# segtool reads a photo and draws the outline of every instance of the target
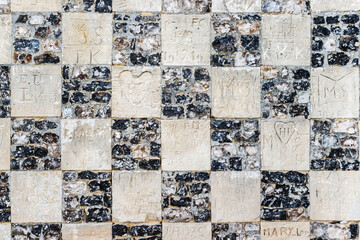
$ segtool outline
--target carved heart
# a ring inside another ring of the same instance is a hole
[[[126,91],[123,92],[126,96],[129,101],[134,105],[140,105],[148,95],[150,93],[149,88],[151,82],[152,74],[149,72],[144,72],[137,76],[132,73],[133,72],[127,71],[125,71],[120,74],[120,78],[122,79],[122,83],[124,84]]]
[[[288,142],[291,138],[295,131],[295,123],[293,122],[276,122],[274,126],[276,133],[281,142],[287,144]]]

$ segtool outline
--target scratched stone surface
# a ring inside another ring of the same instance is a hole
[[[0,240],[360,240],[360,129],[360,0],[0,0]]]

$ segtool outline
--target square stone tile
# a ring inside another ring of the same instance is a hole
[[[50,224],[46,223],[44,224],[12,224],[11,227],[11,232],[12,238],[10,239],[49,239],[60,240],[62,235],[61,232],[62,228],[62,224]]]
[[[13,118],[11,122],[11,170],[53,170],[60,169],[61,163],[61,158],[60,119],[58,118],[30,119],[24,118]]]
[[[112,58],[114,64],[133,66],[147,65],[148,66],[159,66],[161,62],[161,36],[160,34],[161,30],[160,26],[161,14],[153,12],[154,13],[115,13],[113,19],[113,31],[114,35],[113,46],[113,53]],[[142,7],[146,1],[142,1]]]
[[[262,65],[285,65],[306,66],[310,65],[310,25],[310,16],[306,15],[296,15],[282,14],[278,15],[262,15]]]
[[[0,118],[3,118],[10,117],[11,110],[10,103],[11,94],[10,83],[11,76],[10,71],[11,65],[6,65],[8,66],[0,66]]]
[[[11,224],[0,224],[0,240],[10,240],[11,238]]]
[[[237,239],[245,238],[246,239],[260,240],[260,224],[258,223],[216,223],[212,224],[212,239],[221,240],[226,240],[230,237]]]
[[[11,8],[12,12],[35,12],[40,11],[38,12],[60,11],[61,7],[60,2],[62,0],[11,0]]]
[[[261,16],[257,14],[247,14],[225,13],[216,13],[211,15],[211,65],[220,67],[225,66],[231,67],[236,66],[260,67],[261,51],[261,39],[260,35],[261,23]],[[227,0],[227,2],[233,1],[231,0]]]
[[[308,240],[309,238],[309,232],[310,224],[307,222],[300,222],[296,223],[288,222],[261,222],[261,239],[264,240]]]
[[[307,173],[291,171],[287,172],[274,172],[262,171],[261,188],[261,219],[269,221],[283,220],[284,221],[292,221],[307,220],[309,217],[309,207],[310,203],[309,198],[309,177]]]
[[[290,0],[264,0],[262,3],[262,9],[263,13],[280,13],[299,14],[310,14],[310,0],[302,0],[298,1]]]
[[[209,14],[203,15],[186,15],[180,14],[176,15],[168,14],[163,14],[161,21],[162,30],[161,33],[163,65],[210,65],[210,59],[210,18]]]
[[[10,13],[10,0],[2,0],[0,3],[0,14],[6,14]]]
[[[1,151],[0,158],[0,169],[5,170],[10,169],[10,132],[11,126],[9,117],[4,119],[0,119],[0,153]]]
[[[311,0],[311,9],[313,12],[324,11],[356,11],[360,10],[360,0],[338,0],[334,1],[320,0]]]
[[[162,120],[161,137],[162,135],[162,170],[171,171],[210,170],[210,121],[206,120]]]
[[[62,170],[111,170],[111,120],[95,119],[83,119],[79,120],[71,119],[64,119],[61,121],[62,143]]]
[[[352,222],[344,222],[336,223],[338,222],[333,223],[323,222],[312,222],[310,225],[310,233],[311,239],[327,239],[331,240],[340,239],[357,239],[359,234],[359,228],[358,223]]]
[[[212,116],[226,118],[256,118],[260,117],[260,68],[212,68],[213,79],[212,82],[212,98],[213,96]]]
[[[10,222],[11,220],[11,204],[10,191],[12,191],[10,185],[10,171],[1,171],[0,174],[0,188],[1,192],[0,201],[1,205],[0,214],[0,221],[1,223]],[[0,240],[1,240],[2,230],[3,227],[4,229],[4,224],[0,224]]]
[[[113,0],[113,7],[114,11],[121,12],[155,12],[155,11],[159,12],[161,11],[162,1],[160,0]]]
[[[359,69],[355,67],[346,68],[344,67],[331,67],[329,68],[312,68],[311,75],[311,93],[312,91],[311,99],[312,111],[311,118],[359,118]]]
[[[212,0],[196,0],[198,1],[190,0],[164,0],[163,7],[163,11],[166,13],[188,13],[186,14],[193,13],[207,13],[211,12],[211,10]]]
[[[112,240],[112,224],[110,223],[87,223],[85,224],[63,224],[62,229],[62,240]]]
[[[12,223],[40,222],[44,223],[61,222],[62,217],[61,216],[61,182],[62,175],[60,171],[44,172],[37,172],[13,171],[11,175],[11,219]]]
[[[161,143],[160,120],[154,119],[112,119],[112,161],[113,169],[120,170],[125,170],[129,171],[134,170],[159,170],[161,166]]]
[[[113,239],[136,239],[140,237],[139,239],[160,240],[162,239],[162,225],[160,224],[145,223],[140,225],[138,224],[132,225],[134,224],[119,223],[121,224],[114,224],[112,225],[112,229]]]
[[[134,118],[141,117],[143,118],[160,117],[161,107],[161,71],[159,67],[127,67],[113,66],[113,75],[112,82],[113,88],[112,111],[112,117],[125,117]]]
[[[203,240],[207,240],[211,239],[211,223],[168,223],[164,222],[162,225],[163,225],[163,239],[166,240],[177,240],[190,239]]]
[[[63,19],[63,64],[111,64],[112,44],[112,15],[103,13],[65,13],[62,15]]]
[[[232,0],[212,0],[212,12],[251,12],[249,13],[256,12],[261,12],[261,0],[246,0],[242,1]]]
[[[106,222],[111,221],[111,214],[112,196],[111,198],[112,189],[111,172],[101,172],[83,171],[81,172],[63,172],[63,182],[62,187],[63,195],[62,214],[64,222],[72,223],[85,222]]]
[[[61,0],[62,7],[65,12],[89,12],[108,13],[112,13],[112,0],[101,0],[93,1],[73,0]]]
[[[0,40],[0,64],[9,64],[12,62],[11,59],[11,47],[12,39],[11,35],[12,27],[11,15],[9,14],[5,14],[7,15],[0,15],[0,30],[2,34],[2,36]],[[0,6],[0,12],[2,11],[1,4]]]
[[[62,118],[107,118],[111,116],[111,102],[112,94],[111,71],[111,66],[77,65],[66,65],[62,67]]]
[[[210,93],[211,89],[211,72],[209,68],[203,67],[166,67],[162,69],[162,114],[163,118],[194,118],[201,119],[210,117],[211,99]]]
[[[360,172],[348,172],[320,171],[310,171],[310,178],[311,182],[310,187],[310,214],[311,220],[340,221],[360,220],[360,204],[358,200],[360,196]]]
[[[302,68],[296,67],[277,67],[265,66],[261,68],[261,106],[262,118],[308,118],[310,114],[310,69],[307,67]]]
[[[274,120],[263,120],[261,123],[261,128],[262,170],[309,170],[309,166],[310,124],[308,120],[296,119],[287,119],[278,120],[272,119]]]
[[[260,172],[211,172],[212,204],[212,214],[211,218],[213,223],[228,222],[255,221],[259,220],[260,212],[260,191],[256,191],[260,186]]]
[[[349,119],[347,120],[326,120],[311,120],[311,170],[342,170],[346,171],[353,170],[359,170],[359,153],[358,149],[359,143],[359,139],[358,135],[359,131],[357,121]]]
[[[340,14],[337,12],[330,12],[326,13],[319,13],[313,14],[312,21],[312,67],[335,66],[333,65],[342,66],[353,66],[359,64],[359,30],[358,26],[359,18],[359,14],[349,13],[349,12]]]
[[[24,66],[16,65],[11,67],[11,92],[12,90],[11,99],[11,117],[50,116],[61,116],[61,67],[52,65],[32,66]]]
[[[200,222],[205,222],[210,221],[211,215],[211,206],[210,202],[211,198],[210,173],[208,172],[162,172],[162,213],[163,221],[174,222],[187,222],[191,221]]]
[[[136,222],[157,221],[161,220],[161,172],[125,172],[113,171],[113,207],[112,211],[113,217],[113,221],[118,222]]]
[[[221,119],[211,120],[211,171],[231,171],[254,170],[260,170],[260,144],[259,137],[260,133],[259,128],[259,120],[243,120]]]
[[[56,64],[61,62],[62,42],[62,17],[60,13],[53,13],[36,12],[32,13],[12,13],[13,29],[14,34],[13,37],[13,62],[19,64]]]

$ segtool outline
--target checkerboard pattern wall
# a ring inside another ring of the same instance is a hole
[[[247,240],[336,240],[359,239],[360,206],[359,113],[360,0],[0,0],[0,240]]]

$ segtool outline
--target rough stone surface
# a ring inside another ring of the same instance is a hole
[[[11,58],[12,33],[12,24],[11,15],[9,14],[0,15],[0,29],[2,36],[0,40],[0,64],[8,64],[12,63]],[[7,7],[3,8],[4,6],[3,4],[2,6],[0,1],[0,14],[1,14],[2,11],[6,11]]]
[[[158,13],[141,13],[139,14],[133,13],[127,14],[114,14],[113,21],[113,36],[114,34],[112,59],[114,64],[133,66],[159,66],[161,62],[161,39],[160,32],[161,15]]]
[[[114,11],[121,12],[133,12],[142,11],[146,12],[157,11],[161,11],[162,4],[162,0],[113,0],[113,7]]]
[[[310,204],[309,191],[309,177],[307,173],[295,172],[296,171],[282,172],[274,172],[262,171],[261,188],[261,219],[268,221],[280,220],[285,221],[292,221],[307,220],[309,217],[309,208]]]
[[[1,151],[0,158],[0,169],[5,170],[10,169],[10,135],[11,122],[9,118],[5,118],[7,119],[0,119],[0,153]]]
[[[351,222],[332,223],[320,222],[312,222],[310,226],[310,231],[311,239],[322,239],[327,240],[344,239],[342,240],[349,239],[357,239],[359,234],[359,227],[357,223]]]
[[[29,119],[21,119],[13,118],[11,122],[11,170],[59,170],[61,166],[61,139],[60,128],[61,126],[59,118]]]
[[[212,239],[220,240],[235,239],[242,239],[240,238],[255,240],[260,240],[260,225],[257,223],[219,223],[217,224],[212,224]]]
[[[62,229],[62,240],[112,240],[112,224],[110,223],[87,223],[85,224],[63,224]]]
[[[10,81],[11,77],[10,70],[10,66],[0,66],[0,118],[3,118],[10,117],[11,109],[10,103],[11,101],[11,94]]]
[[[11,238],[11,226],[8,222],[7,224],[0,224],[0,240],[10,240]]]
[[[163,172],[162,179],[162,213],[163,221],[174,222],[188,222],[192,221],[197,222],[205,222],[210,221],[211,215],[211,205],[210,201],[211,197],[210,174],[209,172]]]
[[[190,67],[167,67],[162,69],[162,118],[179,119],[185,118],[188,119],[202,119],[210,117],[211,103],[211,98],[210,94],[211,88],[211,80],[210,69],[201,67],[194,68]]]
[[[161,143],[160,120],[154,119],[149,119],[145,120],[141,119],[114,119],[112,122],[112,161],[113,169],[130,171],[133,170],[159,170],[161,166]]]
[[[88,12],[107,13],[111,13],[113,8],[112,5],[113,0],[97,0],[96,2],[93,0],[65,0],[61,0],[62,7],[65,12]]]
[[[161,240],[162,238],[162,225],[160,224],[137,224],[133,225],[127,224],[113,224],[112,229],[113,236],[113,240],[134,239],[142,239],[157,240]]]
[[[45,223],[43,224],[12,224],[11,227],[11,239],[44,239],[61,240],[62,238],[61,239],[62,233],[61,235],[62,225],[60,224],[49,224]]]
[[[80,172],[63,172],[63,182],[62,186],[63,194],[63,203],[62,207],[63,209],[62,213],[64,221],[69,223],[86,222],[107,222],[111,220],[112,194],[112,189],[111,172],[101,172],[84,171]]]
[[[231,171],[254,170],[260,170],[260,143],[259,134],[260,136],[259,123],[257,120],[244,120],[246,121],[227,119],[211,120],[211,171]]]
[[[188,239],[207,240],[211,239],[211,223],[163,223],[163,239],[166,240],[179,240]]]

